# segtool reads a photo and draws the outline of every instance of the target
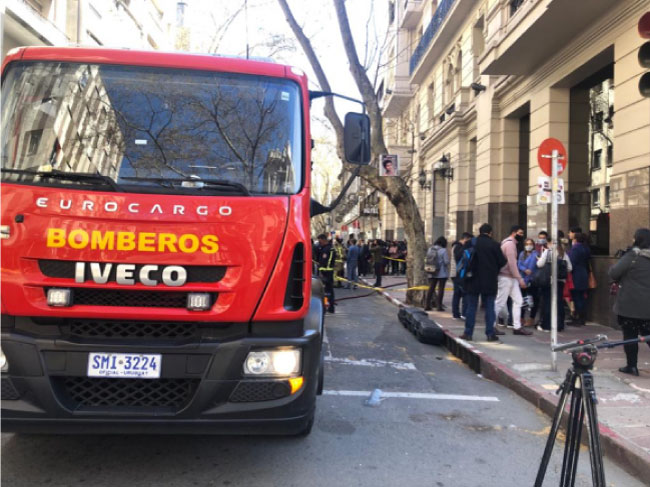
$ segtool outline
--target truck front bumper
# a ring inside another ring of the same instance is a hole
[[[2,374],[2,430],[8,432],[125,434],[169,433],[190,434],[295,434],[304,431],[313,420],[320,363],[322,338],[320,330],[306,330],[291,336],[261,336],[253,334],[248,324],[236,325],[232,334],[213,339],[187,340],[183,343],[165,344],[158,340],[76,339],[60,335],[50,338],[42,334],[37,336],[24,331],[34,329],[33,323],[25,327],[2,328],[2,348],[8,359],[9,371]],[[90,352],[162,354],[161,379],[87,378],[88,356]],[[249,378],[243,376],[243,364],[250,350],[289,346],[301,348],[303,386],[292,393],[286,378]],[[12,318],[16,320],[31,320],[27,318]]]

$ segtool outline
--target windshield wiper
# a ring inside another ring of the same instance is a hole
[[[181,183],[181,187],[189,189],[222,188],[236,190],[247,196],[250,196],[250,191],[243,184],[227,180],[215,179],[199,179],[189,178],[185,179],[151,178],[127,177],[121,177],[121,179],[127,180],[142,181],[155,182],[165,187],[173,187],[175,183]]]
[[[118,192],[122,190],[117,183],[110,177],[99,173],[89,173],[69,172],[57,170],[48,171],[26,170],[6,168],[1,168],[2,172],[24,175],[29,175],[38,176],[42,178],[60,179],[64,180],[75,181],[101,182],[108,186],[110,186],[113,191]]]

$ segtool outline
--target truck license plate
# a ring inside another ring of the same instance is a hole
[[[118,353],[89,353],[87,373],[88,377],[110,377],[131,378],[154,379],[160,377],[161,361],[161,354],[140,354]]]

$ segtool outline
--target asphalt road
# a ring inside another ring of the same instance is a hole
[[[420,344],[396,322],[396,308],[379,296],[340,301],[336,314],[328,316],[326,394],[319,398],[316,423],[313,432],[306,438],[262,437],[155,436],[145,437],[113,436],[52,436],[2,435],[2,486],[205,486],[384,486],[409,485],[443,487],[505,486],[532,486],[551,422],[544,414],[508,390],[476,375],[442,348]],[[634,487],[643,485],[606,459],[606,477],[610,486]],[[558,485],[562,445],[557,445],[544,486]],[[577,486],[592,485],[587,451],[582,448]],[[383,398],[375,408],[363,404],[375,388],[394,397]],[[351,291],[338,291],[340,297],[350,296]]]

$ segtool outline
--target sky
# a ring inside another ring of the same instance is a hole
[[[310,81],[310,89],[320,89],[301,47],[295,39],[276,0],[196,0],[186,0],[185,21],[191,30],[192,50],[203,51],[215,47],[215,37],[220,38],[223,26],[234,16],[218,45],[216,53],[230,55],[245,55],[247,39],[252,56],[272,56],[277,62],[297,66],[305,71]],[[287,0],[298,22],[303,28],[320,59],[333,91],[356,98],[361,98],[349,71],[347,59],[342,42],[332,0]],[[383,44],[386,34],[388,9],[386,0],[347,0],[346,6],[358,53],[363,62],[365,41],[368,37],[372,45]],[[327,136],[325,127],[318,121],[325,118],[322,112],[323,101],[312,104],[312,117],[315,121],[313,129],[315,136]],[[335,101],[341,119],[346,111],[359,111],[360,105],[343,101]],[[371,69],[371,82],[375,69]],[[277,50],[277,44],[283,47]]]

